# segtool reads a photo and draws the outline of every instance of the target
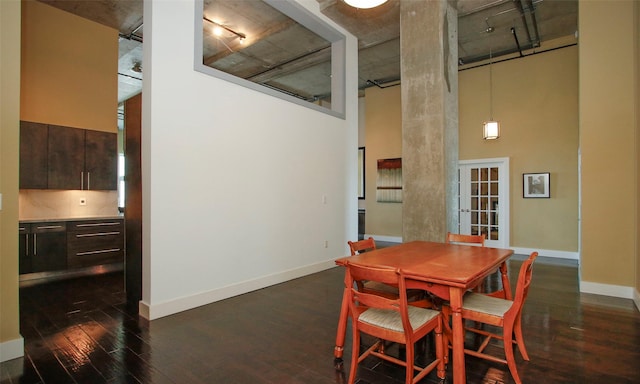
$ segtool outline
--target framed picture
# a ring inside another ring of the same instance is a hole
[[[358,199],[365,199],[365,147],[359,147],[358,150]]]
[[[402,203],[402,158],[394,158],[392,159],[381,159],[377,160],[376,202]]]
[[[523,174],[523,198],[550,198],[550,173],[527,173]]]

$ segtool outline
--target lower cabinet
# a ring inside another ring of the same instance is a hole
[[[68,268],[86,267],[90,266],[123,261],[124,257],[124,223],[123,219],[115,219],[111,220],[94,220],[72,221],[67,224],[67,264]]]
[[[52,222],[32,222],[19,224],[19,274],[46,272],[62,271],[124,261],[124,219],[114,218],[116,219],[102,219]]]
[[[63,270],[67,268],[67,247],[66,222],[45,222],[39,223],[19,224],[19,274]]]

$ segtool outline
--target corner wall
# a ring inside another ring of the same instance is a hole
[[[346,120],[317,111],[194,71],[194,19],[196,2],[171,1],[167,2],[145,2],[143,107],[142,146],[143,200],[143,298],[139,311],[143,316],[154,319],[334,266],[334,260],[348,254],[347,241],[357,237],[357,41],[347,33]],[[316,1],[306,1],[302,4],[323,20]]]
[[[615,296],[633,298],[632,287],[637,286],[638,255],[637,242],[638,227],[637,212],[638,201],[637,178],[638,150],[637,145],[639,104],[637,89],[638,64],[637,59],[638,4],[634,1],[617,1],[613,2],[579,2],[580,60],[580,144],[582,159],[582,214],[581,291],[595,293],[605,291]]]
[[[29,0],[21,2],[23,10],[21,64],[21,93],[20,116],[22,120],[80,128],[111,132],[117,132],[117,99],[118,31],[58,9],[39,1]]]
[[[0,8],[0,87],[0,190],[1,198],[0,221],[0,363],[24,355],[24,343],[20,334],[18,278],[18,179],[19,148],[20,76],[20,45],[21,5],[20,1],[0,1]]]

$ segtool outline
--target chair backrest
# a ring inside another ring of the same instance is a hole
[[[404,279],[399,270],[393,268],[383,267],[372,267],[360,265],[355,263],[347,262],[345,266],[346,268],[346,277],[345,282],[346,286],[349,290],[349,305],[352,313],[357,313],[356,307],[363,307],[386,309],[402,312],[402,307],[406,311],[407,299]],[[382,296],[377,294],[363,292],[353,287],[355,282],[360,281],[374,281],[389,285],[394,285],[399,287],[399,296],[394,298]]]
[[[517,283],[513,305],[505,315],[505,317],[510,316],[516,316],[521,311],[528,294],[530,286],[532,280],[533,264],[538,255],[538,252],[532,252],[528,258],[522,264],[520,269]]]
[[[446,239],[446,243],[457,243],[474,244],[478,244],[484,247],[485,243],[485,235],[473,235],[457,234],[449,232],[448,231]]]
[[[361,240],[356,242],[348,241],[348,244],[351,252],[351,256],[357,255],[357,254],[371,250],[376,250],[376,245],[374,240],[371,236],[367,239]]]

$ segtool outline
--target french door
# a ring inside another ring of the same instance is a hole
[[[469,160],[459,161],[458,195],[459,201],[458,221],[460,234],[485,235],[485,245],[491,247],[506,248],[509,244],[509,199],[509,167],[508,158],[500,158],[498,159]]]

